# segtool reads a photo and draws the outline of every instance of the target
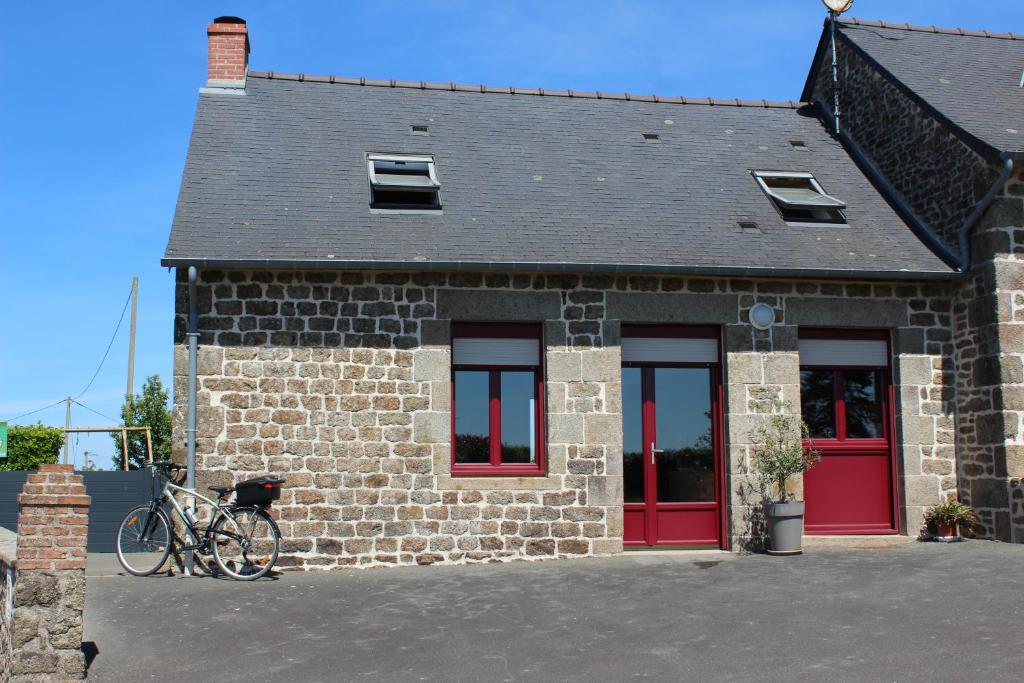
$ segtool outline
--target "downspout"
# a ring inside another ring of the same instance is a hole
[[[197,366],[198,344],[198,312],[196,288],[197,270],[195,266],[188,266],[188,293],[189,309],[188,330],[186,335],[188,342],[187,417],[186,431],[187,447],[187,469],[186,488],[195,489],[196,438]],[[187,550],[184,559],[185,565],[184,570],[186,575],[193,575],[194,557],[192,550]],[[192,511],[194,519],[195,497],[189,497],[186,502],[188,509]]]
[[[965,220],[958,234],[958,242],[962,256],[962,262],[969,268],[971,264],[971,255],[970,234],[974,226],[987,209],[995,197],[999,193],[1014,169],[1014,160],[1006,157],[1003,162],[1003,169],[985,194]],[[958,398],[954,403],[955,407],[954,423],[958,434],[960,433],[961,417],[960,402]],[[960,451],[960,442],[958,438],[955,443],[958,479],[963,477],[960,466],[962,459]],[[1012,487],[1007,479],[1007,500],[1012,502]],[[1016,542],[1014,525],[1010,525],[1011,543]]]
[[[961,256],[959,272],[966,272],[970,269],[971,261],[970,233],[976,223],[982,216],[1001,189],[1014,170],[1014,158],[1005,158],[1003,162],[1003,169],[981,200],[976,204],[972,212],[965,220],[958,233],[958,244]]]

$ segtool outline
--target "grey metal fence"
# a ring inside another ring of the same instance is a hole
[[[114,538],[118,525],[126,512],[136,505],[148,502],[152,491],[152,481],[151,470],[81,472],[91,501],[88,531],[88,552],[114,552]],[[0,472],[0,526],[16,531],[18,511],[17,498],[29,472],[15,471],[11,472]]]

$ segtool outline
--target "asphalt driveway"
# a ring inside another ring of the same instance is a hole
[[[190,679],[228,681],[776,681],[1019,681],[1024,667],[1024,547],[977,541],[950,545],[918,543],[880,549],[814,549],[799,557],[632,554],[616,558],[452,567],[421,567],[322,574],[285,573],[276,579],[244,584],[209,578],[138,578],[116,575],[112,563],[94,560],[88,580],[85,637],[97,650],[88,678],[98,681],[177,681]]]

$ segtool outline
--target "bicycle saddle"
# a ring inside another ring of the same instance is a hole
[[[234,486],[208,486],[209,490],[213,491],[221,495],[224,495],[234,490]]]

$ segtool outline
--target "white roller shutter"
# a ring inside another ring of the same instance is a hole
[[[801,339],[799,343],[800,365],[805,366],[853,366],[884,367],[888,365],[888,351],[886,342],[882,340],[818,339]]]
[[[669,338],[624,337],[622,341],[622,361],[627,362],[661,362],[694,363],[718,363],[718,341],[713,339]]]
[[[539,340],[535,339],[456,337],[453,342],[453,365],[477,365],[536,366],[540,364]]]

